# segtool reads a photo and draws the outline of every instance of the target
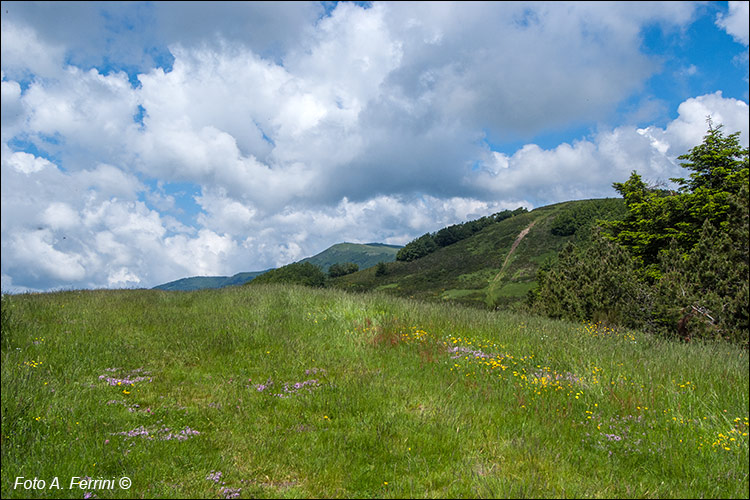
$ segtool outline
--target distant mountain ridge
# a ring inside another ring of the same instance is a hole
[[[221,288],[228,286],[234,286],[243,284],[266,272],[267,271],[247,272],[241,272],[229,277],[225,276],[198,276],[179,279],[174,281],[153,287],[152,289],[188,291],[204,289]]]
[[[344,242],[332,246],[317,255],[300,260],[300,263],[309,262],[321,268],[324,272],[328,271],[331,265],[351,262],[357,264],[360,270],[366,269],[376,265],[380,262],[391,262],[396,260],[396,255],[402,246],[374,243],[360,244]]]
[[[380,262],[391,262],[395,261],[397,253],[401,246],[378,243],[361,244],[344,242],[332,246],[316,255],[301,260],[300,262],[309,262],[319,267],[326,273],[332,264],[353,262],[358,265],[360,270],[366,269],[376,265]],[[183,278],[153,287],[153,289],[187,291],[217,288],[242,285],[271,270],[272,269],[262,271],[248,272],[241,272],[229,277],[225,276],[199,276]]]

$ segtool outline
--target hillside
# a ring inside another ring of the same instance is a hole
[[[246,272],[238,273],[230,277],[222,276],[207,277],[201,276],[184,278],[174,281],[153,287],[153,289],[160,290],[191,291],[205,289],[224,288],[222,287],[241,285],[268,271],[259,271],[257,272]]]
[[[393,295],[430,300],[448,300],[477,306],[494,308],[520,302],[535,285],[536,274],[539,267],[547,259],[554,259],[567,241],[583,241],[590,237],[590,227],[599,218],[618,217],[625,210],[621,199],[598,199],[566,202],[539,208],[498,222],[465,239],[410,262],[397,261],[387,265],[385,275],[372,268],[334,279],[330,283],[337,288],[355,291],[379,290]]]
[[[300,260],[301,263],[308,262],[319,267],[325,272],[332,264],[353,262],[358,265],[360,269],[365,269],[375,265],[379,262],[391,262],[395,260],[396,253],[402,247],[377,243],[360,244],[350,243],[340,243],[332,246],[316,255]],[[184,278],[153,287],[153,289],[187,291],[220,288],[245,284],[270,270],[238,273],[230,277],[221,276],[207,277],[203,276]]]
[[[1,356],[2,442],[1,498],[748,498],[748,351],[722,343],[675,343],[634,331],[385,296],[279,285],[234,287],[178,293],[155,290],[97,290],[3,296]],[[86,478],[114,480],[112,487],[70,481]],[[46,487],[31,489],[36,480],[46,482]],[[49,486],[58,477],[61,489]]]
[[[330,247],[317,255],[303,259],[299,262],[308,262],[319,267],[326,273],[331,265],[351,262],[357,264],[360,270],[363,270],[374,266],[380,262],[390,262],[395,261],[397,253],[401,246],[376,243],[361,244],[351,243],[340,243]]]

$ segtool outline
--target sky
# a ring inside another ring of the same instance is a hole
[[[147,288],[188,276],[223,276],[281,266],[313,255],[339,242],[404,244],[428,231],[520,206],[530,209],[562,201],[618,196],[612,186],[636,171],[648,182],[661,185],[686,174],[677,157],[700,143],[707,130],[707,117],[748,146],[748,2],[368,2],[364,3],[326,2],[2,2],[1,268],[3,293],[100,288]]]

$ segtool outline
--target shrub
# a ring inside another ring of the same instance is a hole
[[[315,287],[324,287],[326,283],[326,275],[319,267],[307,262],[302,263],[295,263],[276,269],[271,270],[257,277],[248,283],[250,285],[268,283],[275,283],[298,284]]]
[[[539,312],[554,318],[563,318],[578,321],[605,320],[610,323],[634,327],[642,325],[648,311],[642,309],[646,292],[638,279],[638,274],[629,255],[621,248],[615,244],[597,236],[590,244],[582,248],[571,243],[567,244],[559,254],[557,263],[540,267],[537,277],[538,286],[529,296],[530,305]]]
[[[384,276],[388,274],[388,270],[387,265],[383,262],[379,262],[376,266],[375,275],[378,276]]]
[[[359,267],[356,263],[350,262],[345,263],[336,263],[330,266],[328,272],[329,277],[333,278],[353,273],[359,271]]]

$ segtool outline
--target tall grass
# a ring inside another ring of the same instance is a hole
[[[83,291],[2,297],[2,494],[3,498],[241,497],[748,497],[748,353],[728,345],[669,343],[635,332],[436,304],[427,304],[375,294],[362,295],[294,287],[261,286],[187,292],[137,291]],[[69,488],[72,477],[108,480],[82,488]],[[23,480],[45,480],[45,489],[24,489]],[[128,490],[116,483],[124,476],[133,482]],[[49,486],[58,477],[60,490]]]

